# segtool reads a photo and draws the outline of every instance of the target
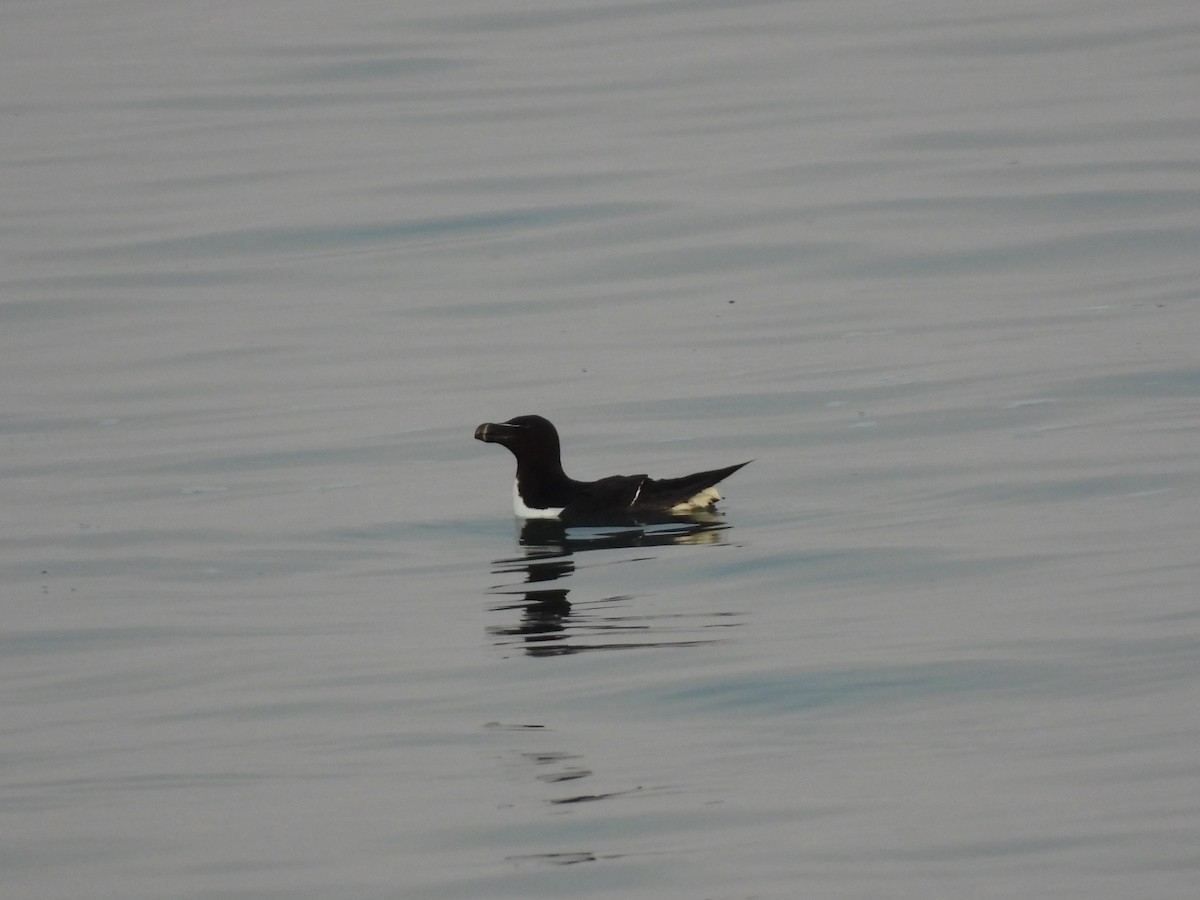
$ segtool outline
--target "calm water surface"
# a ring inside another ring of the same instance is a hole
[[[1,36],[0,442],[3,725],[0,730],[0,888],[10,897],[361,898],[1192,898],[1200,875],[1200,601],[1200,222],[1199,11],[1193,2],[638,3],[146,4],[10,4]],[[511,457],[470,439],[476,424],[534,411],[559,423],[571,475],[671,474],[756,459],[728,482],[721,518],[628,532],[521,527],[510,518]]]

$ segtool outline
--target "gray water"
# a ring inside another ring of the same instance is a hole
[[[0,682],[0,889],[5,897],[238,898],[1193,898],[1200,875],[1200,198],[1200,6],[1189,2],[678,2],[138,3],[8,3],[0,36],[0,392]],[[511,457],[470,437],[476,424],[536,411],[559,424],[571,475],[675,474],[755,459],[726,483],[721,518],[704,526],[633,533],[520,531],[510,514]]]

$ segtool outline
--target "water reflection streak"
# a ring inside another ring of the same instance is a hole
[[[734,612],[694,612],[671,614],[636,614],[627,609],[635,597],[619,593],[592,600],[570,602],[568,586],[543,586],[572,577],[576,572],[576,556],[581,553],[685,545],[722,544],[729,526],[719,515],[708,514],[693,516],[664,516],[654,521],[605,522],[597,525],[568,526],[553,520],[528,520],[521,523],[517,541],[524,552],[521,556],[494,560],[493,574],[524,576],[522,583],[492,586],[488,594],[505,599],[489,607],[492,612],[520,611],[520,619],[514,624],[488,626],[487,632],[500,647],[520,646],[529,656],[560,656],[583,651],[695,646],[715,641],[708,629],[734,627],[742,623]],[[587,568],[605,564],[645,562],[655,559],[652,554],[598,560]]]

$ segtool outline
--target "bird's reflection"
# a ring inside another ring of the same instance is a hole
[[[740,625],[732,613],[683,613],[668,615],[636,615],[624,609],[632,598],[621,594],[590,600],[568,601],[569,587],[544,585],[571,577],[576,571],[575,555],[589,551],[641,549],[677,545],[722,544],[729,527],[718,514],[708,513],[687,516],[664,515],[655,519],[611,520],[585,525],[568,525],[556,520],[526,520],[520,523],[517,541],[523,552],[520,556],[495,560],[493,574],[522,576],[521,583],[496,585],[489,593],[506,599],[490,608],[495,612],[520,612],[519,623],[488,627],[488,632],[500,646],[519,646],[530,656],[559,656],[588,650],[691,646],[716,639],[697,636],[697,629]],[[646,555],[624,556],[616,562],[635,562],[652,558]]]
[[[585,525],[567,525],[556,519],[529,519],[520,521],[518,543],[526,550],[527,558],[534,554],[569,555],[573,552],[610,548],[626,548],[680,544],[708,544],[721,542],[721,533],[731,527],[716,513],[696,513],[686,516],[664,514],[657,516],[630,519],[614,518]]]

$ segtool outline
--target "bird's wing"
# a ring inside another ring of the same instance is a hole
[[[652,481],[646,474],[630,476],[617,475],[604,478],[594,482],[578,484],[579,495],[564,512],[574,515],[586,514],[596,512],[614,512],[629,508],[638,502],[644,484]]]

